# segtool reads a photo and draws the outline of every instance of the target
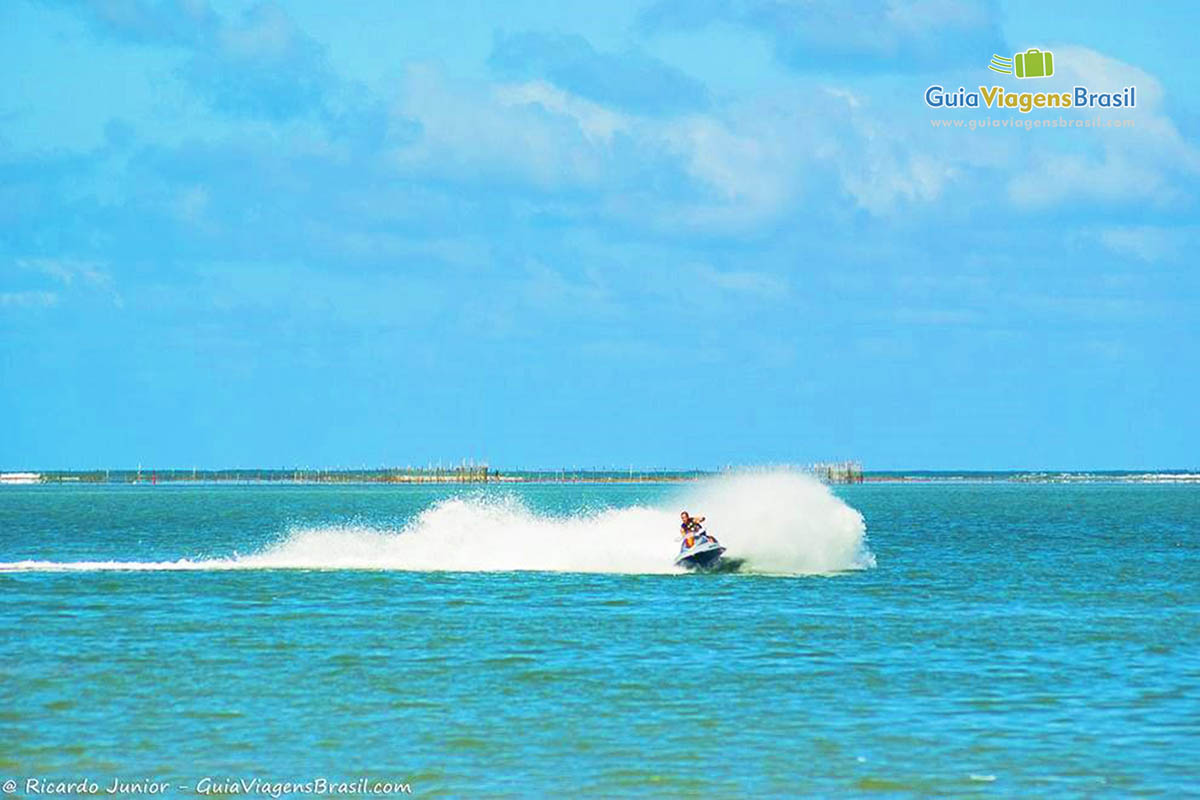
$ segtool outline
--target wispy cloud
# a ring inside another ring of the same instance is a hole
[[[111,279],[98,262],[65,258],[28,258],[18,260],[17,265],[23,269],[30,270],[50,277],[64,286],[70,286],[78,281],[96,286],[111,286]]]
[[[778,60],[798,70],[814,69],[853,72],[892,71],[903,72],[935,66],[945,67],[977,60],[980,53],[994,52],[1002,41],[998,5],[990,0],[922,0],[906,3],[878,0],[848,4],[834,0],[809,0],[805,2],[780,2],[776,0],[734,0],[728,3],[715,0],[661,0],[644,13],[641,24],[651,31],[695,28],[714,23],[735,24],[761,33],[773,42]]]
[[[60,299],[56,292],[42,291],[18,291],[16,292],[0,292],[0,306],[10,308],[44,308],[56,305]]]
[[[62,293],[74,290],[95,293],[106,297],[117,307],[123,306],[123,300],[116,288],[111,275],[100,262],[67,258],[27,258],[16,260],[17,268],[48,277],[60,286],[61,290],[53,292],[44,291],[20,293],[53,298],[52,302],[45,302],[41,305],[52,305],[57,303]]]
[[[176,48],[189,56],[176,73],[217,111],[232,115],[282,121],[308,115],[344,127],[360,128],[371,123],[353,122],[352,117],[369,117],[376,123],[381,110],[363,101],[361,89],[342,79],[331,69],[324,45],[298,27],[281,4],[266,1],[247,8],[239,17],[226,17],[205,0],[85,0],[79,4],[94,27],[100,34],[135,43]]]
[[[1095,234],[1103,246],[1120,255],[1130,256],[1146,263],[1155,263],[1172,257],[1180,253],[1191,231],[1172,229],[1159,226],[1120,226],[1101,229]]]
[[[719,270],[707,264],[695,266],[691,271],[695,278],[695,286],[720,292],[770,300],[780,300],[786,298],[791,289],[789,283],[785,278],[764,272],[751,270]]]
[[[496,35],[489,63],[501,76],[511,79],[546,80],[578,96],[616,108],[652,115],[700,109],[708,104],[708,94],[703,84],[664,62],[636,49],[614,54],[598,51],[580,35],[524,32]]]
[[[1138,68],[1083,46],[1054,46],[1059,67],[1044,87],[1051,91],[1071,91],[1075,85],[1119,88],[1137,86],[1137,108],[1120,110],[1119,117],[1134,120],[1133,128],[1096,129],[1087,138],[1065,137],[1044,141],[1049,137],[1037,137],[1023,160],[1014,164],[1008,184],[1008,195],[1016,206],[1037,210],[1069,203],[1092,203],[1108,206],[1142,206],[1148,203],[1163,208],[1180,206],[1192,201],[1195,182],[1200,175],[1200,150],[1183,136],[1166,112],[1163,86],[1155,77]]]

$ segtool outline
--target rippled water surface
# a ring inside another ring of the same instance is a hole
[[[596,549],[643,546],[638,566],[658,552],[622,529],[676,514],[678,486],[530,486],[494,490],[361,486],[2,487],[0,501],[0,776],[162,778],[182,787],[206,776],[284,780],[376,778],[409,781],[415,795],[1035,796],[1068,797],[1182,796],[1200,790],[1200,486],[1030,485],[853,485],[835,493],[864,518],[872,568],[841,539],[792,554],[789,569],[772,569],[764,554],[751,574],[514,571],[508,546],[554,548],[554,536],[579,537]],[[368,559],[435,511],[422,534],[451,548],[497,548],[498,572],[475,560],[469,572],[402,569],[408,551],[393,552],[373,570]],[[832,552],[854,567],[832,574],[787,574]],[[314,569],[354,550],[353,569]],[[563,564],[591,557],[572,542]],[[293,560],[255,562],[256,554],[280,552]],[[663,564],[673,556],[672,532],[663,534]],[[739,531],[716,531],[734,551]],[[852,514],[827,525],[858,524]]]

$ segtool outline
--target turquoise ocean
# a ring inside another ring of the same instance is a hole
[[[18,781],[9,796],[28,796],[26,780],[94,782],[103,793],[114,781],[163,781],[166,796],[303,796],[285,783],[356,781],[406,783],[414,796],[578,796],[1179,797],[1200,795],[1200,486],[1105,483],[940,482],[826,487],[795,474],[762,472],[691,484],[442,486],[316,485],[0,486],[0,780]],[[744,564],[737,573],[685,575],[672,568],[679,509],[706,516],[708,527]]]

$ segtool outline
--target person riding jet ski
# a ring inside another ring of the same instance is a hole
[[[714,537],[707,533],[703,528],[704,517],[692,517],[684,510],[681,514],[681,529],[682,543],[680,551],[675,560],[675,565],[694,570],[707,570],[715,568],[725,550]]]
[[[681,512],[681,533],[684,543],[685,548],[693,547],[695,536],[699,533],[703,531],[702,524],[706,518],[704,517],[691,517],[688,512],[685,510]]]

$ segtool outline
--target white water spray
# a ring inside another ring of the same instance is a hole
[[[449,498],[426,509],[397,531],[360,525],[296,529],[278,543],[252,555],[223,559],[164,562],[59,562],[31,561],[0,564],[0,571],[312,569],[350,569],[432,571],[540,571],[622,573],[667,573],[679,571],[671,564],[678,547],[678,513],[682,509],[707,517],[706,526],[727,548],[727,557],[744,560],[743,570],[779,574],[821,574],[872,567],[875,559],[866,547],[864,518],[816,480],[791,471],[734,473],[686,486],[677,497],[653,507],[637,506],[566,516],[545,515],[530,510],[515,497],[474,496]]]
[[[782,470],[734,473],[698,484],[685,494],[690,513],[706,515],[708,528],[728,547],[727,556],[746,559],[746,568],[754,571],[790,574],[816,574],[874,567],[875,561],[866,544],[866,527],[862,515],[833,494],[828,487],[808,475]]]

